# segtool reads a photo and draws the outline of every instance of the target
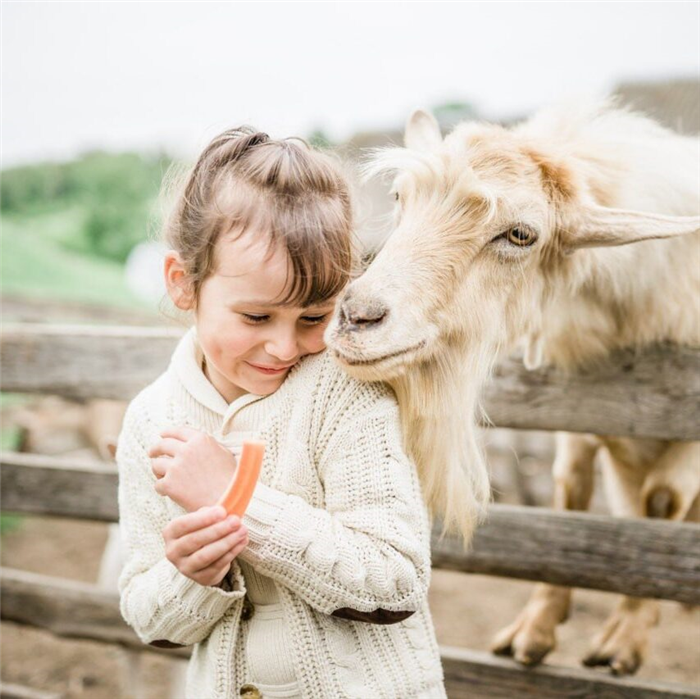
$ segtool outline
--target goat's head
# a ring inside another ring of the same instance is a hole
[[[691,232],[700,228],[698,217],[670,217],[606,208],[606,191],[596,191],[584,172],[579,172],[566,153],[548,153],[549,143],[532,140],[526,130],[508,130],[499,126],[470,123],[461,124],[443,141],[436,119],[422,110],[410,116],[405,135],[406,148],[381,149],[367,167],[369,174],[391,172],[394,176],[392,193],[395,198],[395,229],[367,271],[347,288],[325,337],[340,363],[360,379],[389,380],[401,376],[407,368],[443,355],[451,347],[470,348],[485,360],[498,349],[529,330],[549,276],[576,248],[617,245]]]

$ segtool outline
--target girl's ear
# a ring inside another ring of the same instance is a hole
[[[166,253],[164,260],[164,270],[165,282],[168,293],[175,306],[179,309],[185,311],[191,311],[194,307],[194,291],[192,283],[181,258],[177,251],[171,250]]]

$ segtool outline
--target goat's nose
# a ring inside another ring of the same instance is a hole
[[[361,330],[374,328],[381,324],[388,314],[388,309],[382,302],[375,299],[363,300],[350,297],[346,297],[340,307],[340,324],[351,330]]]

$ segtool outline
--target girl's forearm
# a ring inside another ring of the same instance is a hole
[[[381,531],[386,520],[382,517],[363,531],[356,525],[363,512],[333,514],[322,508],[315,508],[299,497],[287,494],[260,484],[244,518],[249,534],[249,545],[240,556],[261,572],[290,588],[313,607],[325,613],[348,618],[352,612],[370,616],[364,620],[380,623],[380,618],[400,620],[418,609],[426,599],[430,573],[429,537],[421,537],[421,531],[402,527],[394,531]],[[401,517],[400,513],[386,513],[387,517]],[[369,532],[376,528],[376,536]]]

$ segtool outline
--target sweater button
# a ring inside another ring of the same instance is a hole
[[[241,620],[246,621],[250,620],[254,614],[254,606],[246,596],[243,601],[242,611],[241,612]]]
[[[258,688],[251,684],[246,684],[241,687],[240,692],[240,696],[246,699],[262,699],[262,695]]]

